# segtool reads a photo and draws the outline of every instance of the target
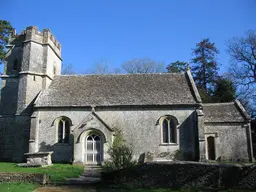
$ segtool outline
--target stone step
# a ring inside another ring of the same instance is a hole
[[[94,170],[99,171],[97,170],[102,170],[102,168],[95,168],[85,167],[84,171],[85,169],[85,171],[88,170]]]
[[[97,183],[101,181],[101,174],[103,171],[101,167],[101,166],[92,165],[90,166],[86,166],[84,170],[84,173],[78,178],[71,178],[66,180],[68,184],[76,185],[77,184],[93,184]]]
[[[101,179],[96,177],[86,177],[80,176],[79,178],[75,178],[69,179],[66,180],[68,184],[75,184],[73,185],[80,184],[92,184],[97,183],[101,181]]]
[[[89,168],[101,168],[101,166],[97,165],[87,165],[84,167]]]
[[[86,177],[101,177],[101,172],[84,172],[83,176]]]

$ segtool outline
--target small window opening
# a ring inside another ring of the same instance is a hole
[[[33,79],[33,81],[36,81],[36,76],[34,74]]]
[[[56,66],[53,66],[53,74],[56,75]]]
[[[13,70],[17,71],[18,69],[18,59],[15,59],[13,65]]]

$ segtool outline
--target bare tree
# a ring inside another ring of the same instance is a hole
[[[138,59],[133,59],[124,63],[123,62],[122,68],[128,73],[155,73],[164,72],[164,63],[162,62],[158,62],[154,60],[147,58],[140,58]]]
[[[230,71],[233,80],[236,84],[239,89],[238,94],[238,98],[242,101],[247,101],[242,103],[244,103],[246,108],[251,108],[255,114],[256,108],[256,101],[255,103],[256,97],[256,31],[248,30],[244,37],[238,37],[234,38],[228,42],[228,48],[227,50],[231,58],[231,62]]]
[[[108,64],[103,62],[98,62],[100,63],[97,63],[93,66],[95,66],[95,69],[92,70],[92,73],[95,74],[108,74],[109,72]]]
[[[233,76],[237,83],[240,85],[246,86],[248,88],[252,85],[256,84],[256,31],[251,30],[247,32],[245,37],[238,38],[234,38],[228,42],[228,52],[231,58],[231,68],[230,66],[232,76]]]
[[[112,73],[117,74],[121,72],[120,69],[116,68],[115,68],[112,70],[109,69],[109,66],[111,66],[111,61],[103,59],[102,59],[98,61],[95,61],[93,64],[93,68],[89,69],[88,69],[83,73],[86,74],[110,74]]]
[[[72,64],[62,64],[62,68],[61,73],[63,75],[71,75],[76,74],[75,70]]]

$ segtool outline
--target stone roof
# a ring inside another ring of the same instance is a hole
[[[238,100],[234,102],[224,103],[213,103],[203,104],[203,109],[205,122],[245,122],[249,117],[247,113]]]
[[[35,107],[50,107],[73,106],[110,106],[133,105],[161,105],[184,104],[196,104],[198,100],[195,95],[195,91],[191,85],[193,83],[186,73],[161,73],[157,74],[134,74],[112,75],[68,75],[56,76],[48,89],[42,91],[35,103]]]

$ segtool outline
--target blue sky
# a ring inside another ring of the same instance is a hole
[[[1,0],[1,7],[0,18],[11,21],[18,33],[27,26],[33,25],[38,26],[40,31],[45,28],[49,28],[62,45],[62,51],[63,63],[67,64],[71,63],[79,73],[94,67],[92,66],[99,61],[104,60],[110,63],[110,69],[120,67],[123,62],[135,58],[149,57],[155,60],[163,61],[167,64],[173,61],[179,60],[184,61],[190,61],[192,56],[191,51],[195,44],[204,38],[208,38],[215,43],[220,52],[218,60],[221,65],[221,72],[227,71],[229,62],[229,58],[226,52],[226,42],[233,37],[238,36],[243,36],[245,31],[251,29],[256,30],[256,0],[155,0],[75,0],[71,1],[59,0]]]

